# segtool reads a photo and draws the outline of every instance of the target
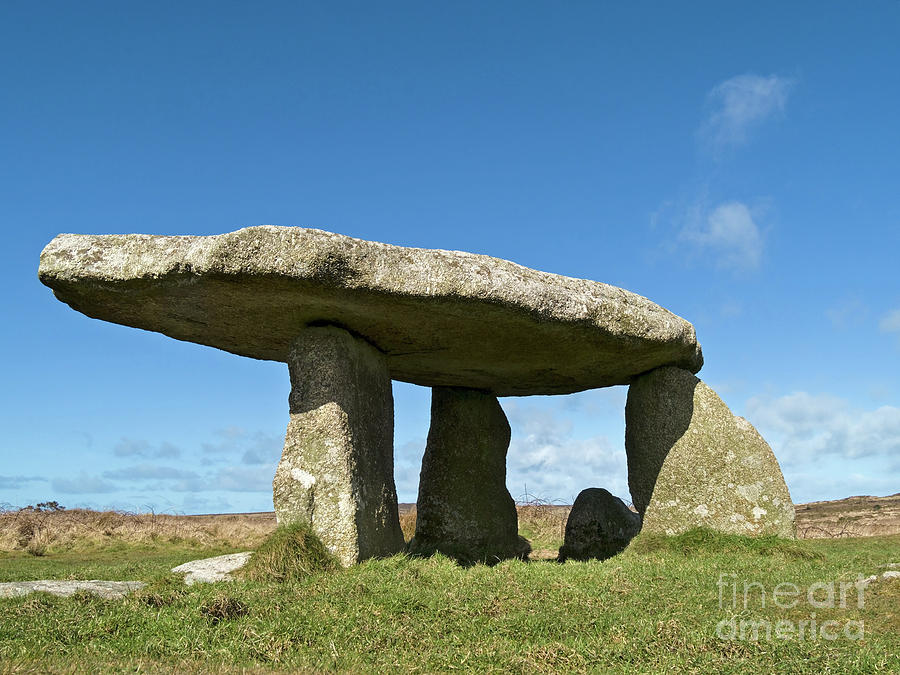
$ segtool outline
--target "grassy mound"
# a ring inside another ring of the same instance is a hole
[[[744,554],[803,559],[821,559],[821,554],[800,541],[786,539],[774,536],[751,537],[721,533],[707,528],[695,528],[675,536],[642,533],[633,539],[628,549],[631,554],[645,554],[661,552],[681,554],[687,556],[707,553],[714,554]]]
[[[255,551],[246,566],[240,570],[240,576],[249,580],[287,582],[302,580],[314,574],[338,569],[340,565],[336,557],[332,555],[307,523],[296,523],[277,528],[273,534]]]

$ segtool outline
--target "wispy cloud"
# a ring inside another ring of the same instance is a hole
[[[714,151],[719,151],[746,143],[752,131],[765,121],[783,112],[794,80],[776,75],[771,75],[766,77],[750,74],[744,74],[729,79],[715,86],[708,94],[707,101],[710,111],[700,130],[701,140]]]
[[[195,472],[178,469],[174,467],[146,464],[142,464],[106,471],[102,474],[105,479],[135,481],[153,479],[188,479],[197,478],[198,476]]]
[[[55,492],[66,494],[86,494],[109,493],[114,492],[118,489],[117,486],[109,482],[98,476],[82,473],[75,477],[69,478],[54,478],[52,482],[52,487]]]
[[[45,482],[49,479],[38,476],[8,476],[0,475],[0,489],[18,489],[25,486],[25,484],[35,482]]]
[[[115,455],[121,457],[173,458],[178,457],[181,453],[181,449],[169,442],[164,442],[156,444],[152,444],[145,440],[128,438],[121,438],[116,444],[113,449]]]
[[[213,461],[228,461],[230,458],[240,456],[241,463],[247,465],[259,465],[277,463],[280,458],[283,444],[283,437],[269,434],[259,431],[253,432],[237,427],[227,427],[216,432],[216,440],[202,443],[202,452]]]
[[[418,486],[422,461],[426,442],[426,438],[418,438],[406,442],[395,449],[394,458],[394,471],[395,483],[399,501],[404,502],[415,502],[417,498]]]
[[[274,473],[274,467],[264,466],[255,467],[243,466],[229,466],[221,469],[216,473],[208,489],[232,492],[271,492]]]
[[[883,316],[879,323],[880,330],[885,333],[896,333],[900,338],[900,309],[894,309]]]
[[[590,487],[602,487],[630,502],[624,447],[621,440],[615,446],[605,435],[594,435],[587,438],[577,438],[575,421],[583,418],[587,412],[595,419],[623,416],[627,388],[613,387],[566,397],[556,397],[552,404],[545,400],[523,401],[511,398],[502,399],[502,405],[512,429],[512,437],[507,456],[507,486],[515,500],[524,497],[527,489],[528,496],[570,503],[581,490]],[[425,438],[417,438],[399,445],[395,452],[395,481],[400,501],[415,501],[422,458],[426,442]]]
[[[630,498],[627,482],[626,458],[623,446],[613,444],[606,436],[600,435],[582,439],[574,437],[572,421],[555,410],[542,409],[536,406],[509,401],[504,403],[513,431],[513,437],[507,459],[507,484],[516,499],[524,494],[526,487],[529,495],[569,503],[586,487],[603,487],[628,502]]]
[[[755,269],[759,267],[762,256],[764,243],[762,234],[749,207],[741,202],[734,201],[721,204],[710,211],[706,211],[698,206],[693,209],[680,233],[679,238],[703,253],[713,257],[718,267],[738,271]]]
[[[841,398],[824,395],[813,395],[806,392],[797,392],[777,398],[754,398],[747,402],[747,416],[773,445],[779,458],[787,463],[802,464],[820,460],[825,456],[847,459],[868,458],[892,458],[900,454],[900,407],[883,406],[873,410],[860,410]]]
[[[857,325],[867,317],[868,309],[866,305],[860,297],[855,295],[851,295],[845,297],[833,306],[824,311],[826,316],[836,328],[840,329],[851,328]],[[900,329],[900,323],[897,328]]]

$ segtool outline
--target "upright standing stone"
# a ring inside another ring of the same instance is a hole
[[[630,489],[635,506],[643,518],[643,532],[674,534],[699,526],[736,534],[794,536],[794,511],[792,501],[777,461],[769,446],[747,420],[734,415],[712,389],[686,370],[674,367],[662,367],[640,376],[630,385],[626,407],[626,448]]]
[[[306,327],[291,345],[288,358],[292,389],[289,399],[290,417],[283,453],[273,481],[275,511],[279,523],[308,521],[326,545],[346,566],[370,557],[390,555],[402,550],[404,542],[400,527],[393,473],[393,404],[391,382],[384,356],[367,342],[338,327]]]
[[[477,390],[434,386],[432,390],[431,423],[420,476],[415,537],[410,543],[410,552],[424,554],[439,551],[464,563],[481,562],[493,563],[506,558],[527,556],[531,546],[518,536],[517,515],[515,504],[506,487],[506,457],[511,433],[507,419],[496,397]]]

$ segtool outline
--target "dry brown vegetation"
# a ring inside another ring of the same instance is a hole
[[[83,509],[40,506],[21,509],[7,509],[0,512],[0,551],[24,550],[38,556],[49,552],[75,550],[109,546],[122,542],[133,544],[148,544],[180,543],[208,547],[257,547],[276,527],[273,513],[190,516],[112,511],[101,512]]]
[[[400,523],[405,541],[409,542],[414,535],[415,531],[417,513],[415,504],[400,504],[399,513]]]
[[[274,513],[221,514],[192,516],[112,511],[99,512],[83,509],[66,509],[51,503],[33,507],[0,510],[0,551],[26,551],[37,557],[49,552],[101,548],[122,543],[149,545],[175,543],[208,547],[255,548],[276,529]],[[798,537],[803,538],[835,538],[900,534],[900,494],[886,497],[852,497],[841,500],[796,505]],[[529,539],[534,547],[533,558],[553,557],[562,541],[570,507],[537,500],[517,505],[521,533]],[[400,504],[400,526],[407,541],[413,537],[416,520],[415,504]]]

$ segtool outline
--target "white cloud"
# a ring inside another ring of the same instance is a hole
[[[417,501],[418,486],[422,460],[426,443],[426,438],[418,438],[406,442],[396,448],[394,459],[394,470],[395,482],[398,499],[401,503],[413,503]]]
[[[255,467],[239,466],[230,466],[220,469],[206,489],[211,490],[218,490],[234,492],[271,492],[275,466],[266,466]]]
[[[630,503],[625,454],[621,441],[616,447],[606,435],[594,435],[587,438],[577,438],[576,421],[588,415],[594,420],[605,417],[623,418],[626,387],[617,387],[565,397],[552,397],[554,401],[542,400],[524,402],[514,398],[503,398],[502,405],[511,426],[512,437],[507,456],[507,486],[512,496],[517,500],[527,496],[556,501],[571,503],[580,491],[589,487],[603,487]],[[399,445],[395,452],[395,481],[399,500],[414,502],[417,496],[419,476],[426,440],[419,437]]]
[[[559,416],[556,411],[505,400],[504,405],[511,424],[513,436],[507,460],[507,484],[512,495],[517,499],[525,495],[526,487],[529,496],[571,503],[580,491],[589,487],[602,487],[626,501],[630,501],[624,447],[615,447],[605,435],[599,435],[582,439],[574,437],[574,426],[570,419]]]
[[[716,151],[746,143],[751,131],[765,121],[784,110],[789,93],[795,81],[775,75],[765,77],[749,74],[734,77],[719,84],[711,90],[707,97],[711,110],[701,129],[701,137]]]
[[[0,475],[0,489],[18,489],[24,487],[25,483],[38,482],[45,482],[49,479],[43,477],[35,476],[8,476]]]
[[[118,490],[117,486],[97,476],[81,473],[77,477],[69,478],[55,478],[52,482],[52,487],[55,492],[67,494],[86,494],[109,493]]]
[[[211,513],[227,513],[232,512],[234,508],[232,503],[220,497],[204,497],[193,494],[186,494],[182,501],[180,510],[196,513],[200,512]]]
[[[145,464],[140,464],[119,469],[106,471],[103,473],[103,477],[108,479],[136,481],[140,480],[157,479],[165,480],[172,479],[187,479],[196,478],[197,474],[191,471],[185,471],[174,467]]]
[[[896,333],[900,337],[900,309],[895,309],[883,316],[879,323],[880,330],[885,333]]]
[[[835,305],[829,308],[825,311],[826,317],[830,320],[834,327],[839,329],[852,328],[856,326],[865,319],[868,313],[868,309],[864,301],[858,295],[851,295],[845,297]],[[898,324],[898,330],[900,330],[900,324]]]
[[[204,442],[201,447],[204,454],[210,456],[213,461],[227,461],[231,457],[240,455],[242,464],[249,465],[260,465],[277,463],[280,458],[284,441],[283,436],[276,436],[259,431],[251,432],[239,427],[229,427],[215,431],[217,440],[212,442]]]
[[[680,234],[681,239],[715,256],[718,267],[736,270],[748,270],[757,268],[761,260],[763,248],[763,238],[749,207],[743,203],[735,201],[721,204],[707,214],[697,207]]]
[[[139,457],[172,458],[179,456],[182,452],[178,447],[168,442],[164,442],[157,444],[152,444],[145,440],[139,439],[134,439],[123,437],[116,444],[113,449],[114,454],[121,457]]]
[[[755,398],[747,402],[747,417],[772,444],[778,458],[788,464],[807,464],[827,456],[850,460],[860,458],[892,458],[900,453],[900,407],[883,406],[873,410],[859,410],[843,399],[825,395],[814,395],[804,392],[797,392],[777,399]]]

